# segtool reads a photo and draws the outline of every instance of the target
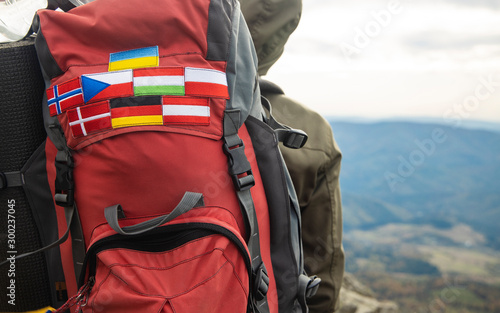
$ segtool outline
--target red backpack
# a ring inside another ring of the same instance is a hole
[[[70,299],[59,311],[71,308],[76,312],[307,312],[306,298],[315,292],[320,279],[304,275],[300,233],[300,213],[293,187],[278,147],[278,140],[292,148],[300,148],[308,137],[303,132],[281,125],[270,116],[270,105],[260,96],[256,66],[257,59],[249,33],[236,0],[164,0],[158,1],[122,0],[99,0],[65,12],[42,10],[38,12],[38,31],[35,45],[47,87],[43,108],[47,139],[45,147],[46,174],[54,200],[59,234],[64,239],[69,232],[71,239],[60,245],[61,262]]]

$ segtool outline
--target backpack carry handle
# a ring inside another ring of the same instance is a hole
[[[161,216],[130,226],[121,227],[118,222],[119,218],[119,212],[121,211],[121,207],[119,204],[108,207],[104,210],[105,217],[111,228],[121,235],[138,235],[149,231],[172,220],[196,207],[200,207],[204,206],[203,195],[200,193],[186,192],[177,206],[173,209],[171,213]]]

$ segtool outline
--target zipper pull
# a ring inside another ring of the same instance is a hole
[[[77,305],[75,312],[80,312],[81,308],[87,305],[88,297],[93,286],[95,282],[95,277],[93,276],[88,279],[88,280],[79,290],[76,295],[72,297],[62,306],[52,313],[62,313],[74,306]]]

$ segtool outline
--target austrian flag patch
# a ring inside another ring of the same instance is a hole
[[[163,96],[163,121],[164,125],[175,124],[202,125],[210,125],[210,111],[209,100],[208,98],[186,97],[173,97]]]

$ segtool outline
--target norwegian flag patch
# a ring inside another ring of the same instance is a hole
[[[70,109],[78,106],[83,104],[83,96],[80,79],[77,77],[75,78],[57,85],[53,86],[46,90],[47,98],[47,103],[49,107],[50,115],[55,116],[64,112]]]

